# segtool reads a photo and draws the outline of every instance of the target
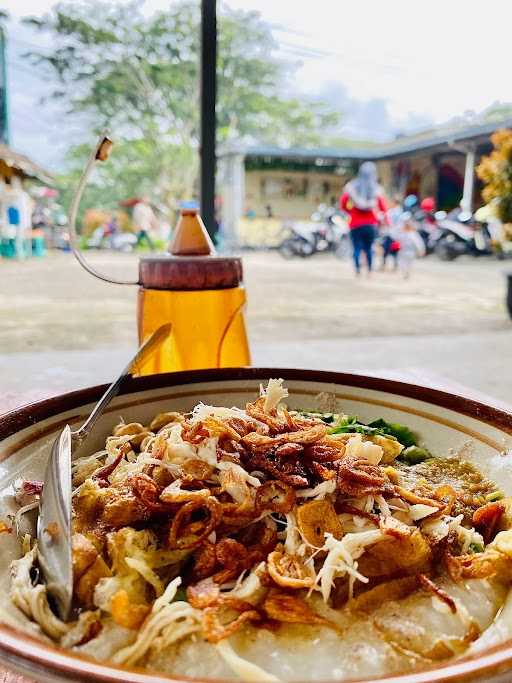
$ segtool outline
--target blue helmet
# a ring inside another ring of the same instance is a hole
[[[403,207],[406,211],[410,211],[417,207],[418,203],[418,198],[415,194],[410,194],[405,197],[405,198],[403,202]]]

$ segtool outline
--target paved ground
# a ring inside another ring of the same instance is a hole
[[[250,254],[244,257],[249,304],[247,317],[255,364],[361,370],[391,374],[404,371],[419,378],[433,373],[512,402],[512,326],[504,308],[504,267],[496,261],[463,259],[447,265],[431,258],[418,263],[411,281],[404,281],[394,273],[376,273],[372,279],[355,279],[349,265],[326,255],[308,260],[284,261],[275,253]],[[104,284],[83,272],[69,254],[56,254],[43,260],[24,263],[0,262],[0,388],[3,408],[21,400],[79,387],[110,378],[114,369],[121,366],[135,344],[135,288]],[[136,278],[136,257],[129,255],[101,253],[93,256],[95,265],[118,276]]]

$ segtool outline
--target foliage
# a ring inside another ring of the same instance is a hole
[[[175,145],[171,144],[160,146],[147,139],[117,140],[111,160],[105,164],[99,164],[85,192],[80,209],[80,223],[82,223],[84,214],[89,208],[100,207],[112,210],[119,206],[119,202],[128,198],[147,195],[152,197],[153,203],[167,218],[180,198],[189,196],[195,170],[195,153],[189,145]],[[72,148],[68,155],[70,170],[57,178],[57,184],[60,191],[62,204],[68,207],[90,152],[90,145],[82,144]]]
[[[484,120],[487,122],[501,121],[505,118],[509,118],[512,117],[512,103],[508,103],[496,102],[484,111]]]
[[[89,1],[82,3],[59,4],[46,17],[25,19],[26,23],[53,36],[54,49],[50,52],[40,51],[26,56],[56,84],[50,96],[66,101],[70,114],[85,116],[96,133],[106,127],[111,129],[116,140],[112,161],[101,170],[96,187],[91,189],[90,198],[101,193],[112,206],[120,197],[138,195],[150,189],[154,199],[168,206],[192,194],[195,182],[199,131],[198,101],[199,31],[199,2],[185,0],[149,17],[141,13],[141,3],[118,4]],[[219,143],[235,138],[281,145],[319,145],[324,131],[336,123],[338,117],[318,104],[304,103],[285,95],[287,79],[293,75],[293,65],[274,56],[276,46],[271,29],[256,13],[223,9],[219,19],[217,132]],[[80,146],[72,150],[70,174],[63,181],[64,193],[86,157],[86,150]]]
[[[106,225],[115,218],[118,227],[121,232],[133,232],[133,225],[130,215],[124,210],[108,210],[91,208],[85,211],[83,222],[82,231],[82,236],[90,237],[98,227]]]
[[[482,159],[477,169],[477,173],[485,186],[482,193],[484,199],[487,203],[496,202],[499,219],[504,223],[512,223],[512,130],[499,130],[491,136],[494,149],[490,154]]]

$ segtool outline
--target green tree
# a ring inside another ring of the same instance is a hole
[[[156,200],[168,205],[192,193],[196,176],[199,123],[198,114],[199,2],[186,0],[150,17],[143,15],[138,2],[118,5],[90,1],[84,4],[59,4],[45,17],[25,19],[28,24],[52,35],[55,48],[50,52],[32,52],[26,56],[47,74],[49,82],[57,84],[48,96],[66,101],[69,113],[86,117],[95,134],[107,126],[117,142],[111,162],[101,170],[95,189],[103,188],[110,202],[149,189]],[[254,12],[224,10],[219,18],[217,134],[220,143],[233,138],[284,145],[320,145],[323,132],[337,123],[337,115],[314,103],[306,103],[282,95],[295,66],[275,57],[276,47],[271,28]],[[87,150],[79,145],[70,154],[71,169],[79,169]],[[70,184],[77,172],[72,171],[63,184]]]
[[[482,159],[476,170],[479,177],[484,184],[482,195],[486,202],[494,202],[497,207],[498,216],[503,223],[508,224],[512,223],[512,130],[503,129],[495,132],[491,137],[494,148],[490,154]]]
[[[512,117],[512,104],[504,102],[496,102],[483,112],[484,116],[484,120],[489,122],[502,121],[503,119]]]

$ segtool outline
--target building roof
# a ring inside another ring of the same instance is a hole
[[[313,160],[320,159],[333,162],[353,159],[362,160],[370,158],[369,155],[374,148],[355,147],[339,148],[316,148],[290,147],[286,148],[269,145],[245,145],[240,143],[236,143],[222,146],[218,153],[219,158],[234,155],[242,155],[248,157],[276,157],[293,160],[306,159]]]
[[[282,148],[277,146],[267,145],[255,145],[251,146],[236,145],[228,147],[222,148],[218,156],[227,156],[231,154],[242,154],[246,156],[254,156],[271,157],[278,156],[282,158],[293,159],[322,159],[335,161],[349,159],[367,159],[369,153],[373,150],[373,146],[368,148],[349,147],[331,148],[310,148],[296,147]]]
[[[512,118],[509,117],[501,120],[489,122],[479,122],[471,125],[449,124],[413,135],[400,137],[393,141],[376,146],[375,150],[378,155],[374,158],[383,159],[396,157],[416,151],[427,150],[433,150],[438,147],[446,146],[463,147],[465,143],[477,143],[487,140],[489,136],[497,130],[503,128],[512,128]]]
[[[9,166],[19,171],[28,177],[33,178],[50,185],[54,184],[54,179],[50,173],[24,155],[13,151],[9,146],[0,143],[0,160],[4,161]]]
[[[233,144],[224,146],[219,152],[219,156],[239,155],[257,157],[276,157],[290,159],[319,159],[329,161],[366,160],[381,160],[395,158],[419,151],[434,151],[440,148],[447,147],[462,148],[465,143],[486,141],[492,133],[501,128],[512,128],[512,118],[506,118],[501,120],[462,126],[458,124],[449,124],[416,134],[400,137],[390,142],[369,144],[363,142],[358,145],[355,141],[353,147],[309,148],[296,147],[284,148],[267,145],[253,145]]]

